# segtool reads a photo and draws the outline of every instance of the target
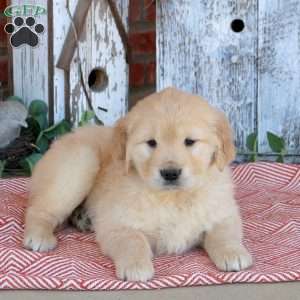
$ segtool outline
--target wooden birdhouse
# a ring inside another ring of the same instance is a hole
[[[22,10],[23,1],[12,0],[12,21],[18,15],[23,18],[24,24],[38,36],[39,42],[34,48],[24,44],[19,47],[12,47],[13,64],[13,76],[14,94],[23,98],[27,103],[34,99],[41,99],[49,105],[49,115],[54,123],[66,117],[77,124],[82,112],[92,108],[98,119],[107,125],[111,125],[127,111],[128,76],[128,66],[126,60],[126,50],[112,11],[111,3],[115,4],[115,9],[126,31],[127,27],[128,0],[107,1],[103,0],[55,0],[51,1],[39,0],[26,1],[27,8]],[[37,24],[42,24],[46,30],[40,34],[34,32],[34,25],[30,27],[26,24],[28,16],[32,16]],[[36,5],[45,8],[45,12],[36,13]]]

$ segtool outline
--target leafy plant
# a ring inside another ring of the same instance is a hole
[[[31,175],[34,167],[37,162],[42,158],[42,154],[40,153],[34,153],[23,159],[18,163],[22,166],[23,169],[26,173]]]
[[[273,152],[274,152],[279,155],[278,156],[276,161],[279,162],[283,163],[284,161],[284,155],[286,154],[285,143],[283,138],[276,135],[271,132],[267,132],[267,138],[269,145]]]
[[[36,150],[28,156],[22,159],[18,163],[23,170],[26,174],[31,175],[34,167],[36,163],[40,160],[44,153],[48,150],[50,145],[55,139],[64,134],[71,131],[71,125],[68,121],[64,120],[60,121],[60,122],[49,127],[48,118],[48,108],[46,103],[41,100],[36,99],[31,102],[28,108],[28,116],[26,120],[29,128],[23,128],[21,134],[29,131],[35,138],[35,142],[32,144]],[[0,177],[2,177],[5,169],[5,162],[0,161]],[[10,100],[15,100],[19,101],[23,103],[22,99],[16,96],[12,96],[7,99]]]
[[[268,144],[274,154],[278,155],[276,162],[280,162],[283,163],[284,161],[284,157],[286,153],[285,143],[284,139],[271,132],[267,131],[267,138]],[[258,146],[257,133],[252,133],[247,136],[246,143],[247,148],[249,151],[250,156],[249,157],[249,161],[253,162],[258,160],[257,159],[260,154],[258,152]]]
[[[6,161],[4,160],[5,161],[0,160],[0,178],[1,178],[4,171],[5,165],[6,165]]]
[[[62,121],[41,131],[40,132],[37,139],[35,143],[40,153],[45,153],[48,149],[53,139],[57,138],[62,135],[71,131],[71,124],[65,120],[62,120]]]
[[[34,167],[37,162],[41,159],[43,155],[49,148],[52,142],[59,137],[71,131],[72,127],[70,123],[66,120],[63,120],[49,127],[48,118],[48,108],[46,103],[41,100],[37,99],[31,102],[28,108],[28,116],[26,120],[29,128],[23,128],[21,132],[30,131],[36,139],[33,144],[35,151],[28,156],[20,160],[18,163],[23,170],[26,174],[31,175]],[[95,121],[95,113],[92,111],[84,111],[82,114],[78,126],[84,126],[94,119]],[[0,161],[0,177],[2,177],[6,166],[6,161]],[[16,100],[24,103],[22,99],[16,96],[11,96],[6,100]]]
[[[246,141],[246,145],[248,149],[251,153],[249,160],[251,162],[255,162],[257,160],[258,148],[257,137],[257,133],[252,133],[248,135]]]
[[[37,136],[35,143],[36,151],[24,159],[20,161],[20,165],[27,174],[31,175],[34,167],[37,162],[41,159],[43,155],[49,148],[52,142],[59,137],[71,131],[72,128],[70,123],[64,119],[58,123],[48,127],[48,122],[47,118],[48,110],[47,105],[43,104],[37,99],[29,108],[29,113],[31,121],[33,126],[35,126],[37,122],[39,128]]]
[[[47,119],[48,112],[48,108],[46,104],[46,103],[41,100],[33,100],[30,104],[28,110],[28,118],[31,118],[37,122],[40,128],[40,130],[43,130],[47,128],[48,126],[48,117]]]
[[[79,122],[79,126],[81,127],[87,124],[93,119],[94,119],[96,115],[95,114],[93,111],[89,110],[88,111],[84,111],[82,114]]]

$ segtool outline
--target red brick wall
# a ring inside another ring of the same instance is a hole
[[[8,85],[9,85],[8,80],[9,76],[8,75],[8,65],[9,63],[7,41],[8,43],[7,35],[4,30],[4,27],[7,21],[6,17],[5,17],[3,12],[7,5],[5,0],[0,0],[0,102],[4,97],[8,96],[9,92]]]
[[[132,51],[132,62],[129,68],[129,105],[132,106],[139,100],[149,94],[155,91],[156,87],[156,36],[155,38],[156,26],[155,22],[156,12],[155,0],[130,0],[129,13],[129,40]]]

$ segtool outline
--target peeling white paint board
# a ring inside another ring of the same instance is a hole
[[[260,152],[264,153],[272,151],[267,145],[266,132],[271,131],[278,135],[282,135],[286,141],[287,149],[290,154],[300,154],[300,0],[259,0],[259,52],[258,119],[259,145]]]
[[[39,44],[33,48],[27,45],[22,45],[17,48],[12,48],[13,68],[13,78],[14,94],[22,98],[28,104],[35,99],[39,99],[45,101],[48,105],[48,43],[47,30],[48,26],[47,21],[47,15],[41,15],[35,17],[37,23],[43,24],[45,29],[44,33],[39,35]],[[47,0],[28,0],[25,4],[36,4],[41,5],[47,8]],[[18,0],[12,0],[10,5],[24,5],[24,1]]]
[[[65,0],[54,0],[53,3],[53,44],[54,68],[53,89],[54,87],[53,95],[54,99],[53,103],[54,107],[53,109],[54,113],[54,121],[55,123],[61,120],[66,117],[65,114],[65,77],[64,70],[55,67],[61,51],[65,39],[70,25],[70,19],[68,15],[66,7],[67,1]],[[71,14],[73,14],[78,0],[69,0],[69,7]]]
[[[236,144],[239,150],[245,150],[246,137],[256,129],[256,108],[257,74],[256,60],[257,48],[257,0],[234,0],[230,1],[208,0],[158,0],[157,5],[157,79],[158,91],[170,85],[204,96],[209,102],[223,110],[229,118],[235,133]],[[230,25],[235,18],[239,18],[245,21],[245,29],[239,33],[233,32]]]
[[[90,9],[87,15],[85,26],[80,37],[80,55],[82,62],[83,75],[93,107],[99,119],[107,125],[111,125],[125,113],[127,109],[128,79],[128,68],[125,58],[125,51],[114,21],[106,1],[93,1]],[[83,111],[87,109],[87,103],[79,79],[77,59],[77,53],[75,53],[71,64],[70,73],[70,103],[71,117],[73,122],[77,123]],[[105,69],[109,79],[107,88],[100,92],[92,91],[88,86],[88,76],[92,69],[98,67]],[[128,0],[118,0],[117,4],[124,23],[127,27],[128,5]],[[106,113],[97,108],[102,107],[109,111]]]

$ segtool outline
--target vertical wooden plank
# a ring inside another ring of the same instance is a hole
[[[128,67],[125,60],[125,53],[123,45],[112,16],[106,1],[93,1],[87,16],[85,27],[80,38],[80,55],[82,62],[83,77],[94,109],[98,118],[107,125],[111,125],[125,113],[127,109],[128,79]],[[87,109],[87,102],[82,89],[79,79],[77,53],[75,53],[70,70],[71,112],[72,120],[76,123],[79,119],[82,112]],[[104,69],[108,77],[108,84],[106,88],[100,91],[95,91],[89,88],[88,81],[88,77],[93,68],[100,68]],[[117,4],[124,23],[127,24],[128,6],[128,0],[118,0]],[[103,108],[108,111],[106,112],[98,108]]]
[[[284,137],[290,154],[299,154],[300,148],[300,0],[259,0],[259,47],[258,51],[259,57],[258,114],[259,150],[263,153],[271,151],[267,145],[266,132],[271,131]]]
[[[157,4],[157,82],[159,90],[170,85],[204,96],[209,102],[225,111],[230,120],[235,132],[236,145],[240,151],[245,151],[246,136],[256,129],[255,117],[256,113],[257,71],[256,63],[257,47],[257,0],[226,0],[222,1],[214,0],[201,0],[197,1],[191,0],[159,0]],[[242,19],[246,25],[241,33],[234,32],[231,28],[231,23],[235,18]]]
[[[65,87],[66,89],[65,81],[65,77],[64,70],[55,67],[64,43],[70,24],[70,19],[69,19],[66,7],[66,0],[63,1],[59,0],[54,0],[53,3],[53,59],[54,63],[53,88],[53,101],[54,105],[53,109],[54,115],[54,122],[57,122],[65,118],[66,111],[65,108]],[[78,0],[69,0],[69,6],[71,14],[73,14]]]
[[[13,48],[13,70],[14,94],[22,98],[28,104],[35,99],[40,99],[44,101],[48,104],[48,49],[47,26],[47,15],[35,16],[36,23],[40,23],[44,25],[45,30],[43,34],[39,34],[39,44],[34,48],[27,45],[22,45],[17,48]],[[47,8],[47,0],[28,0],[25,4],[38,4]],[[24,1],[18,0],[12,0],[11,5],[24,5]]]
[[[77,49],[75,49],[74,57],[73,57],[70,68],[69,76],[70,96],[69,100],[70,104],[70,116],[72,123],[77,124],[83,111],[87,110],[88,108],[87,100],[84,93],[80,80],[80,74],[79,70]],[[81,61],[82,67],[82,71],[84,75],[85,83],[86,87],[88,87],[87,76],[88,73],[87,66],[91,65],[92,45],[92,34],[91,30],[92,22],[92,11],[94,8],[95,2],[94,0],[87,14],[85,24],[80,37],[79,38],[79,53]],[[89,98],[91,96],[89,90]],[[97,21],[100,22],[100,20]]]
[[[48,35],[48,79],[49,77],[48,84],[48,96],[49,116],[49,123],[53,125],[54,119],[54,92],[53,94],[54,88],[53,80],[54,76],[54,67],[53,46],[53,2],[54,1],[51,0],[47,1],[47,21],[48,31],[47,29]]]

